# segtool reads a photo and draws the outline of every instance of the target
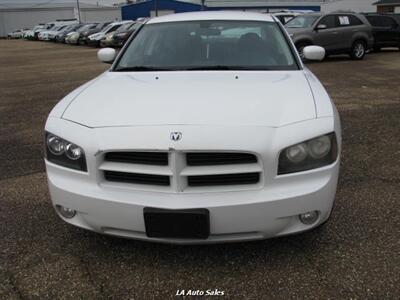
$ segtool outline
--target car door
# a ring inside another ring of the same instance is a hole
[[[383,16],[381,21],[382,25],[382,35],[381,33],[382,39],[382,46],[386,45],[389,46],[394,46],[398,44],[399,40],[399,32],[398,23],[392,18],[387,16]]]
[[[352,15],[340,14],[342,15],[336,15],[336,21],[338,25],[338,34],[339,40],[338,45],[339,49],[349,49],[351,48],[354,41],[353,38],[354,34],[359,31],[364,24],[363,23],[363,22],[356,17]]]
[[[379,47],[380,46],[385,46],[396,45],[400,40],[400,30],[396,21],[390,17],[386,16],[368,16],[367,18],[373,27],[373,31],[375,40],[375,44]]]
[[[327,15],[320,19],[314,28],[314,44],[325,48],[326,51],[331,52],[336,50],[337,46],[340,41],[335,15]],[[321,29],[321,25],[327,26],[325,27],[327,28]]]
[[[381,45],[383,39],[384,31],[383,25],[381,21],[381,16],[377,16],[373,15],[372,16],[368,16],[366,17],[368,21],[372,26],[373,30],[374,42],[374,44],[378,46]]]

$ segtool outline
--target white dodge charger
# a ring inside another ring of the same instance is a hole
[[[82,228],[110,235],[161,242],[180,243],[211,243],[262,239],[297,233],[312,229],[327,221],[332,211],[338,178],[341,143],[340,120],[336,109],[320,82],[302,63],[286,31],[275,17],[263,14],[235,12],[203,12],[177,14],[148,20],[130,39],[118,55],[111,49],[101,49],[98,54],[99,60],[113,64],[108,71],[72,92],[56,105],[48,117],[45,130],[47,176],[51,198],[56,211],[64,221]],[[322,60],[325,53],[323,48],[313,46],[303,49],[306,59]]]

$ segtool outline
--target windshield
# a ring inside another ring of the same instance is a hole
[[[123,53],[114,71],[140,71],[163,70],[296,70],[298,67],[287,41],[276,22],[236,21],[208,21],[169,22],[145,25]]]
[[[306,28],[311,27],[314,23],[319,17],[320,16],[311,15],[307,16],[305,15],[301,15],[303,16],[298,16],[288,22],[285,26],[285,27],[290,28]]]
[[[113,27],[114,27],[115,24],[111,23],[113,24],[110,24],[103,28],[100,32],[102,33],[106,33]]]
[[[87,24],[77,30],[77,32],[80,32],[81,33],[89,30],[95,26],[94,24]]]
[[[116,31],[117,33],[126,31],[127,30],[134,24],[136,23],[131,22],[133,23],[127,23],[120,26],[122,27],[119,27]]]
[[[58,31],[64,27],[60,26],[55,26],[50,30],[54,31]]]
[[[78,25],[68,25],[70,26],[66,26],[66,27],[62,29],[63,32],[75,30],[77,27],[78,29]]]

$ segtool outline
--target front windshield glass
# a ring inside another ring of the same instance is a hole
[[[104,33],[105,33],[109,31],[114,25],[115,24],[110,24],[105,27],[99,32]]]
[[[83,26],[76,31],[80,33],[90,30],[92,27],[93,26],[95,25],[92,24],[87,24]]]
[[[113,71],[189,70],[296,70],[298,67],[288,43],[279,27],[275,22],[239,21],[217,21],[208,20],[204,21],[194,21],[159,23],[145,25],[129,45]]]
[[[121,25],[116,31],[116,33],[123,32],[129,29],[130,26],[131,28],[132,24],[136,24],[134,23],[128,23]]]
[[[310,15],[311,16],[301,15],[303,16],[298,16],[288,22],[285,26],[285,27],[290,28],[307,28],[312,26],[319,17],[320,16]]]
[[[55,26],[50,30],[53,31],[58,31],[62,29],[64,27],[62,26]]]

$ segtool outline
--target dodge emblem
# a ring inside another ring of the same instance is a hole
[[[180,132],[171,132],[170,137],[171,140],[176,142],[181,140],[182,138],[182,133]]]

